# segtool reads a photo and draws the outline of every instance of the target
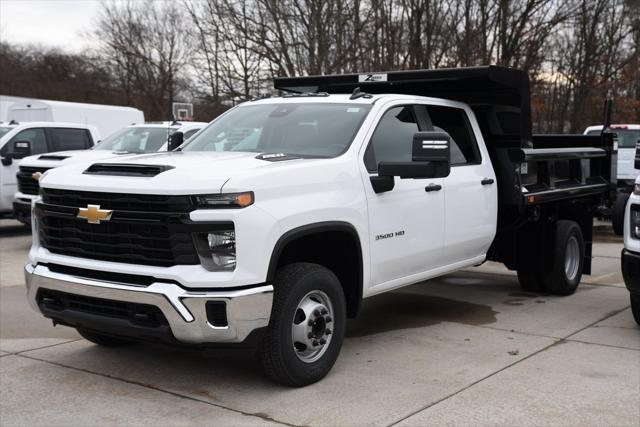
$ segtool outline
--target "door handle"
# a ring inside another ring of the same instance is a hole
[[[488,178],[484,178],[481,182],[482,185],[490,185],[494,183],[494,179]]]
[[[442,186],[437,184],[430,184],[424,188],[426,192],[440,191],[442,188]]]

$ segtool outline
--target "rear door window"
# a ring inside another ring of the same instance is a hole
[[[190,138],[192,136],[201,129],[192,129],[187,131],[185,131],[183,136],[184,140],[186,140]]]
[[[481,159],[479,149],[465,111],[458,108],[434,105],[428,105],[427,110],[435,131],[443,131],[449,134],[452,139],[451,149],[451,165],[458,165],[477,164],[481,163]]]
[[[90,148],[92,144],[91,138],[87,130],[83,129],[67,128],[52,128],[50,131],[52,147],[52,151],[82,150]]]

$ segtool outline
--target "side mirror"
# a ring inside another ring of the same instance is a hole
[[[640,139],[638,139],[635,146],[635,151],[634,168],[636,169],[640,169]]]
[[[15,159],[21,159],[30,155],[31,151],[30,141],[24,140],[17,140],[13,142],[13,153],[12,157]]]
[[[184,141],[184,135],[181,131],[176,131],[169,137],[168,146],[168,151],[172,151],[179,147]]]
[[[380,162],[378,168],[379,176],[397,176],[401,178],[411,178],[415,179],[430,178],[439,178],[448,176],[450,172],[450,150],[451,138],[447,133],[441,132],[419,132],[413,135],[412,154],[412,162]]]
[[[0,157],[1,164],[4,166],[8,166],[12,164],[12,158],[10,154],[8,154],[4,157]]]

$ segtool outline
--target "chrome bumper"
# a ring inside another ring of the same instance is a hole
[[[39,289],[42,288],[80,295],[105,299],[154,305],[162,311],[168,322],[174,337],[179,341],[190,344],[219,343],[240,343],[254,330],[268,325],[273,300],[273,286],[266,285],[248,289],[226,291],[188,291],[174,284],[159,282],[144,286],[107,282],[54,272],[44,265],[33,266],[28,263],[25,267],[25,276],[29,302],[36,311],[40,311],[36,298]],[[212,325],[207,321],[206,301],[222,301],[226,302],[228,326],[218,327]]]

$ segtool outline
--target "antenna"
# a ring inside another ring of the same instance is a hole
[[[605,101],[604,104],[604,114],[603,127],[602,131],[603,133],[610,128],[611,125],[612,107],[613,102],[611,98],[608,97]]]

